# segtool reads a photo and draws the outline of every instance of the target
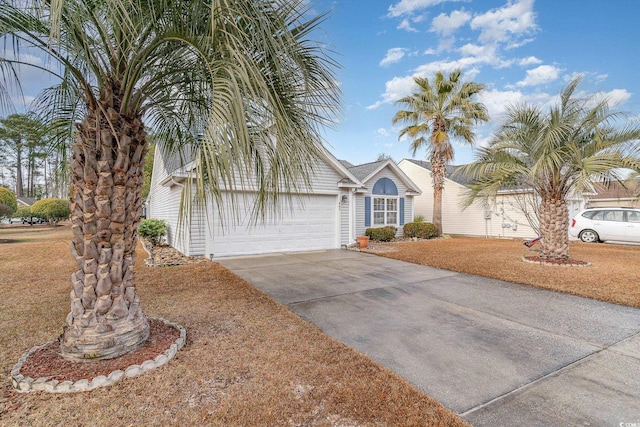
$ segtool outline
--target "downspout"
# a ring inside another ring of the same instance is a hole
[[[191,230],[189,230],[188,233],[189,239],[189,243],[187,243],[186,239],[183,238],[184,242],[184,246],[183,251],[184,249],[186,254],[190,252],[190,246]],[[171,183],[179,187],[184,191],[185,186],[179,182],[175,181],[173,174],[171,177]],[[182,221],[178,218],[178,225]],[[180,231],[176,229],[176,233],[180,233]],[[173,242],[173,245],[176,245],[176,242]],[[182,209],[181,207],[180,210]],[[177,235],[176,238],[177,240]]]
[[[347,244],[351,244],[355,241],[355,237],[356,232],[355,231],[356,211],[355,188],[351,188],[349,192],[349,243]]]

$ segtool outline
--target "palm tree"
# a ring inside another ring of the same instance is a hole
[[[134,283],[135,250],[141,211],[144,158],[147,151],[146,125],[163,137],[164,149],[189,154],[196,160],[200,173],[194,189],[210,188],[206,195],[221,200],[221,188],[239,178],[259,182],[256,213],[275,205],[279,190],[308,185],[311,165],[321,151],[320,127],[332,121],[340,98],[333,72],[335,64],[324,48],[309,37],[327,15],[312,15],[305,0],[214,0],[210,1],[166,0],[8,0],[0,3],[0,35],[4,46],[44,55],[51,71],[61,82],[43,93],[38,102],[43,120],[53,126],[62,140],[72,134],[71,163],[72,254],[78,266],[72,276],[71,309],[60,340],[62,356],[71,360],[114,358],[138,347],[148,337],[149,329]],[[6,51],[0,63],[0,95],[6,95],[13,76],[18,77],[17,65],[27,65],[18,54]]]
[[[566,199],[571,192],[578,194],[591,190],[594,182],[601,181],[605,183],[620,179],[624,173],[623,168],[640,171],[639,149],[640,127],[628,125],[622,128],[616,126],[617,120],[621,118],[621,113],[610,112],[606,100],[597,100],[593,97],[580,98],[576,92],[580,79],[576,78],[560,92],[559,102],[546,111],[540,106],[523,104],[508,107],[506,120],[488,147],[479,150],[476,161],[460,171],[476,181],[471,185],[467,203],[471,204],[474,199],[494,196],[500,188],[516,185],[531,188],[539,202],[539,227],[543,242],[541,257],[545,259],[569,259],[568,233],[569,221]]]
[[[488,121],[487,111],[483,104],[474,101],[474,96],[484,89],[484,85],[460,80],[462,70],[458,69],[449,74],[447,80],[441,71],[436,73],[432,85],[427,78],[415,77],[414,81],[418,86],[418,91],[400,99],[395,104],[400,104],[407,109],[398,111],[393,118],[393,124],[404,123],[408,125],[400,131],[399,139],[406,135],[412,139],[411,144],[412,153],[414,157],[418,149],[425,147],[428,152],[428,159],[431,166],[434,192],[433,215],[432,221],[437,229],[438,235],[442,235],[442,195],[446,174],[446,166],[454,159],[454,151],[449,137],[459,138],[472,145],[476,136],[471,129],[473,125]]]

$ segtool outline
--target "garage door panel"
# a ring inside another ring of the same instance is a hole
[[[337,196],[316,195],[304,198],[302,203],[296,198],[292,199],[290,204],[286,201],[281,212],[255,224],[251,220],[250,216],[252,199],[238,200],[238,208],[246,213],[237,226],[230,226],[229,219],[225,223],[229,226],[223,229],[215,216],[213,220],[213,235],[209,235],[207,239],[207,252],[215,257],[264,253],[330,249],[338,247],[337,212]]]

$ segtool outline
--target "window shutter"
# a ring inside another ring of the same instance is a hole
[[[371,225],[371,197],[365,197],[365,210],[364,215],[365,213],[365,219],[364,224],[365,222],[365,227],[370,227]]]
[[[405,198],[400,198],[400,204],[399,211],[400,209],[399,216],[400,216],[399,221],[399,225],[404,225],[405,221],[404,215],[405,209]]]

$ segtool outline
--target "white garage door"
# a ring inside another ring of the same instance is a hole
[[[216,211],[213,227],[213,236],[209,233],[206,244],[207,256],[211,254],[216,257],[282,252],[307,251],[339,248],[337,224],[337,196],[323,195],[315,195],[300,199],[295,197],[283,202],[283,207],[276,218],[272,217],[253,225],[250,216],[253,198],[247,197],[244,201],[240,196],[237,200],[241,217],[240,223],[232,226],[230,219],[225,221],[226,226],[223,230],[219,223]]]

